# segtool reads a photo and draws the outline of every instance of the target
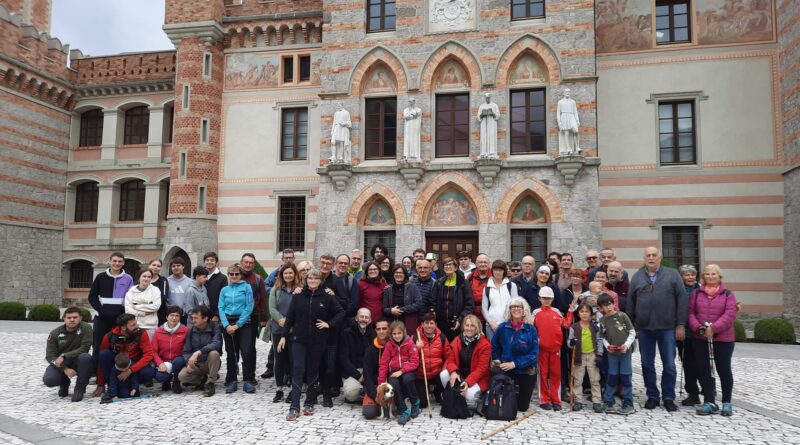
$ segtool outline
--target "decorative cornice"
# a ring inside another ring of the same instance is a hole
[[[141,81],[133,82],[106,84],[78,85],[76,88],[78,94],[81,98],[106,96],[125,95],[140,93],[173,91],[175,82],[174,79],[165,79],[161,80]]]
[[[199,37],[204,44],[209,45],[221,42],[225,33],[224,29],[215,21],[197,22],[173,24],[166,24],[161,28],[167,35],[173,44],[177,46],[183,38],[192,37]]]
[[[232,17],[230,16],[223,17],[222,22],[225,23],[232,23],[252,21],[264,21],[288,19],[307,18],[321,18],[323,14],[323,10],[311,10],[309,11],[286,12],[271,14],[252,15]]]

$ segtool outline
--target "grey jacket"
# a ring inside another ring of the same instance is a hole
[[[651,330],[674,329],[678,326],[686,326],[688,314],[688,302],[686,298],[683,282],[677,270],[662,266],[656,271],[656,282],[652,283],[645,267],[636,272],[630,282],[630,287],[627,300],[626,312],[633,322],[637,329]]]

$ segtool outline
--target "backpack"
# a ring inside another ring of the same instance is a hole
[[[451,419],[464,419],[472,417],[472,413],[469,409],[465,397],[461,395],[460,391],[457,387],[455,388],[451,387],[449,381],[442,394],[441,415],[443,417]]]
[[[488,285],[484,287],[484,297],[487,301],[488,306],[487,309],[491,307],[491,302],[489,298],[489,290]],[[506,285],[509,295],[511,295],[512,281],[507,281]]]
[[[483,402],[483,407],[482,412],[487,420],[501,420],[508,421],[516,419],[517,415],[517,402],[515,394],[514,380],[506,374],[499,373],[492,376],[487,394]]]

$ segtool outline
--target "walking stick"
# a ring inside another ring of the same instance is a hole
[[[714,378],[716,377],[715,372],[715,362],[714,353],[713,338],[708,338],[707,342],[708,344],[709,365],[710,369],[711,377]]]
[[[511,427],[521,422],[536,413],[536,408],[532,407],[520,418],[512,421],[506,425],[496,430],[481,437],[481,440],[486,440],[491,437],[510,428]]]
[[[422,357],[423,374],[425,385],[425,393],[429,414],[429,418],[432,419],[432,410],[428,385],[427,378],[424,353],[424,343],[423,347],[420,352]]]
[[[575,356],[576,352],[574,348],[570,351],[572,355],[571,360],[569,383],[570,398],[569,401],[570,410],[574,409],[573,408],[574,399],[573,388],[574,384],[573,379],[573,373],[575,361]]]
[[[684,339],[683,346],[680,351],[680,355],[679,355],[681,366],[680,392],[680,398],[683,398],[684,374],[684,352],[687,346],[686,339]]]

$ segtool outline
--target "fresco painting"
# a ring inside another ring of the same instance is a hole
[[[464,194],[458,191],[450,190],[439,195],[430,207],[426,221],[427,226],[436,227],[475,225],[477,224],[477,219],[476,214],[470,202]]]

